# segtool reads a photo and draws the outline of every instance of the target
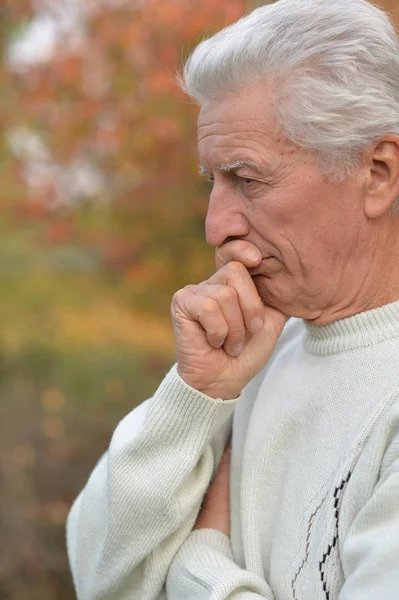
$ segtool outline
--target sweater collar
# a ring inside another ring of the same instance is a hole
[[[314,354],[333,354],[375,344],[394,337],[399,337],[399,300],[375,309],[359,313],[344,319],[338,320],[330,324],[322,326],[317,326],[305,321],[306,332],[305,341],[305,348]]]

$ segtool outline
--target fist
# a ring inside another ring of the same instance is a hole
[[[245,386],[265,365],[271,354],[287,320],[287,316],[274,309],[263,304],[248,270],[260,264],[262,257],[254,245],[242,240],[233,240],[217,250],[216,259],[218,270],[210,279],[198,285],[188,285],[173,296],[171,310],[177,353],[178,371],[183,380],[193,388],[214,398],[229,399],[236,398]],[[254,255],[254,259],[250,258],[250,250]]]

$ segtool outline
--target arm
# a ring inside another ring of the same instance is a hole
[[[272,590],[263,579],[254,573],[241,569],[235,564],[230,542],[230,516],[229,483],[231,446],[228,444],[219,463],[217,474],[207,492],[193,531],[182,546],[171,566],[167,581],[167,595],[169,600],[183,600],[189,598],[193,600],[273,600]]]
[[[274,600],[273,594],[267,583],[259,576],[249,571],[242,569],[235,564],[229,538],[223,533],[215,529],[198,529],[192,532],[179,551],[170,568],[167,581],[167,597],[171,600],[228,600]]]
[[[154,396],[127,416],[116,429],[108,451],[101,459],[71,510],[67,526],[68,553],[78,600],[112,599],[153,600],[159,597],[171,560],[193,526],[204,494],[211,478],[215,463],[221,455],[230,427],[230,416],[237,401],[214,400],[192,389],[184,383],[173,368]],[[211,447],[210,440],[215,433],[218,441]]]
[[[193,600],[273,600],[272,591],[264,580],[255,574],[241,569],[235,564],[229,538],[229,508],[228,503],[229,481],[229,464],[225,465],[226,451],[220,463],[217,474],[207,493],[194,530],[179,550],[170,568],[167,583],[168,599],[173,600],[182,600],[187,597]],[[379,480],[371,497],[356,516],[346,537],[342,543],[341,558],[345,581],[339,595],[339,600],[364,600],[368,598],[383,598],[387,600],[397,600],[399,585],[399,433],[394,438],[382,462]]]
[[[238,240],[225,245],[224,255],[234,262],[227,262],[208,280],[197,286],[187,286],[173,297],[172,310],[178,365],[165,380],[153,398],[123,421],[116,431],[107,454],[103,457],[72,509],[68,522],[68,549],[73,576],[79,600],[154,600],[164,596],[164,586],[171,561],[193,526],[214,468],[229,432],[229,419],[244,387],[263,368],[272,352],[288,317],[271,308],[264,306],[246,267],[260,263],[261,255],[255,261],[244,256],[251,244]],[[211,439],[220,443],[220,452],[211,449]],[[233,261],[242,256],[241,262]]]

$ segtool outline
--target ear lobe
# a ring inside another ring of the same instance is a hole
[[[399,196],[399,136],[393,135],[389,135],[380,140],[375,146],[369,156],[369,175],[365,200],[365,212],[368,218],[377,218],[388,212],[395,201]]]

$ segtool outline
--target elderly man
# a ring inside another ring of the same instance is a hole
[[[68,523],[68,551],[79,600],[256,600],[395,600],[399,599],[399,148],[399,44],[387,15],[363,0],[282,0],[258,9],[197,47],[185,66],[184,87],[201,106],[198,127],[200,168],[213,184],[206,224],[207,241],[216,248],[217,271],[208,281],[179,290],[171,303],[178,361],[153,397],[121,421],[109,446],[71,510]]]

